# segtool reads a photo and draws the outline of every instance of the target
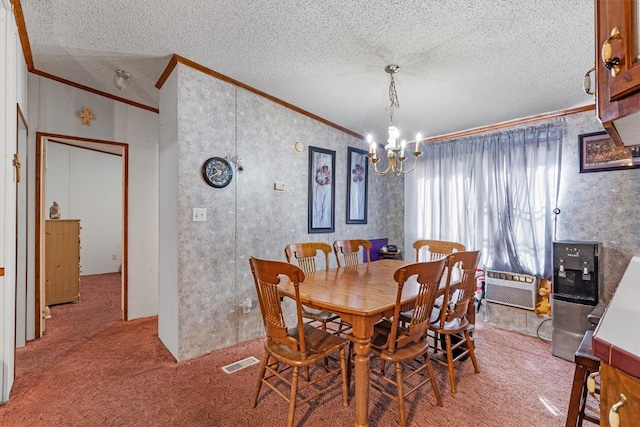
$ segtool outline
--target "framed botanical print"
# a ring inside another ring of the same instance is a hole
[[[346,219],[346,224],[367,224],[368,186],[368,176],[367,151],[351,147],[348,147],[347,176]]]
[[[308,217],[308,233],[327,233],[335,231],[335,151],[328,150],[316,147],[310,146],[309,151]]]

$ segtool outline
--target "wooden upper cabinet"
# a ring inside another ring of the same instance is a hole
[[[635,145],[640,144],[640,23],[640,0],[596,0],[596,96],[597,116],[616,144]]]

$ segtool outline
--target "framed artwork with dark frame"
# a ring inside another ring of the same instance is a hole
[[[346,218],[346,224],[367,224],[368,189],[368,178],[367,151],[351,147],[348,147],[347,176]]]
[[[580,169],[580,173],[631,169],[640,167],[640,145],[630,146],[620,146],[615,144],[606,132],[597,132],[593,133],[579,135]]]
[[[335,151],[309,146],[309,171],[308,194],[308,233],[328,233],[335,232]]]

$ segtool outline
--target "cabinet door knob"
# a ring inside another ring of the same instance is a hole
[[[619,31],[618,27],[614,27],[611,32],[610,37],[606,39],[602,46],[601,54],[604,67],[611,72],[612,77],[616,77],[620,70],[620,57],[613,57],[613,50],[611,44],[611,40],[616,39],[620,39]]]
[[[618,412],[619,408],[625,405],[626,401],[626,398],[624,394],[620,394],[620,400],[610,408],[609,415],[609,423],[611,427],[620,427],[620,416]]]

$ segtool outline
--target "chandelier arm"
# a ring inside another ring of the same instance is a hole
[[[414,158],[414,163],[411,169],[406,171],[401,168],[398,168],[396,174],[398,176],[402,175],[403,174],[408,174],[412,172],[416,169],[418,161],[418,156],[423,153],[419,153],[417,154],[413,153],[415,157]]]
[[[372,161],[370,163],[371,167],[376,174],[382,176],[386,175],[390,172],[392,168],[391,166],[391,162],[389,162],[385,170],[383,171],[378,170],[377,166],[375,165],[377,164]]]

